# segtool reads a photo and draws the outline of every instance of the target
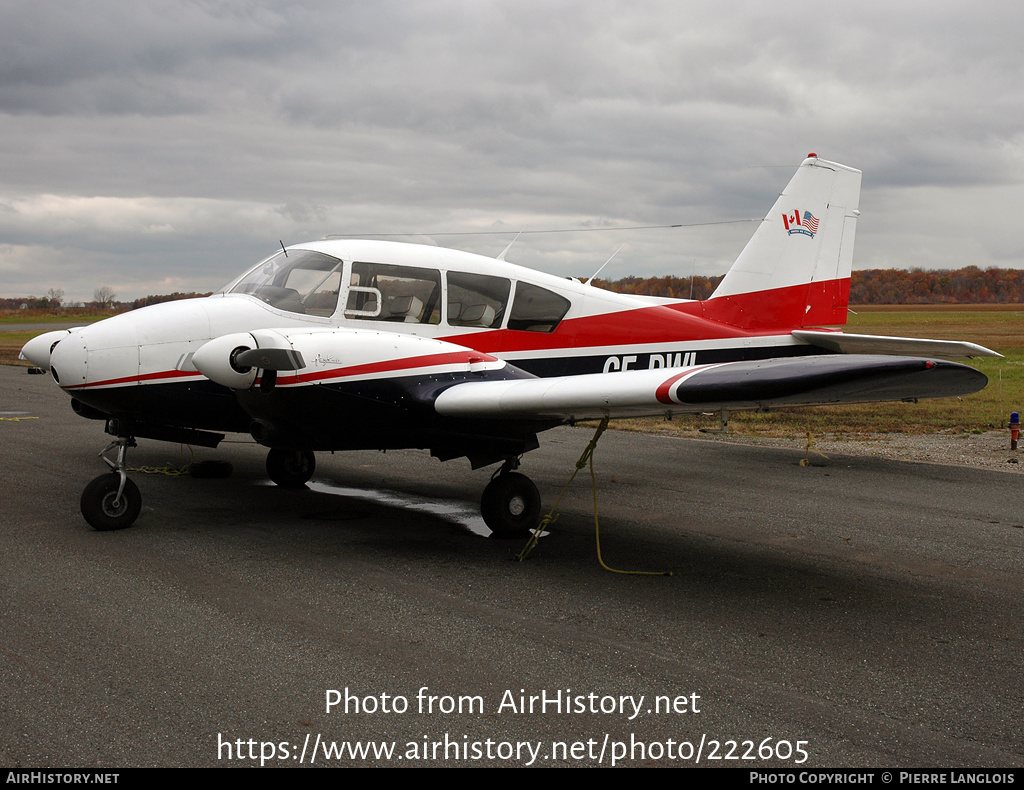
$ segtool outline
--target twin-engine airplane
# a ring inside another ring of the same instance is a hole
[[[970,367],[946,359],[996,354],[971,343],[851,335],[821,328],[845,324],[862,173],[810,153],[710,299],[691,301],[621,295],[493,259],[448,249],[377,241],[326,240],[292,246],[265,259],[212,297],[159,304],[68,331],[46,333],[25,344],[23,356],[51,373],[81,416],[105,421],[117,459],[103,458],[112,470],[89,483],[80,500],[84,517],[97,530],[131,526],[141,510],[141,494],[126,473],[126,452],[138,437],[215,447],[227,432],[248,433],[268,449],[267,472],[278,485],[301,487],[313,476],[316,450],[427,448],[442,461],[467,456],[473,468],[502,463],[482,495],[482,513],[491,530],[504,534],[537,525],[541,497],[530,479],[514,471],[524,453],[538,446],[537,433],[561,424],[593,418],[767,409],[771,407],[900,400],[963,395],[983,389],[988,379]]]

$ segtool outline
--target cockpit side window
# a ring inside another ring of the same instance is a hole
[[[551,291],[532,284],[519,281],[516,285],[516,289],[508,324],[508,329],[549,333],[554,331],[570,307],[570,301]]]
[[[438,324],[441,319],[441,278],[439,270],[384,264],[357,262],[352,264],[352,273],[344,316],[351,319],[378,320],[409,323]]]
[[[446,273],[447,285],[447,319],[450,326],[467,327],[495,328],[500,327],[508,302],[511,289],[511,282],[508,278],[451,271]]]
[[[333,314],[337,305],[341,282],[342,260],[321,253],[305,250],[293,250],[286,255],[283,251],[268,259],[246,274],[228,292],[253,295],[278,309],[296,313],[327,317]]]

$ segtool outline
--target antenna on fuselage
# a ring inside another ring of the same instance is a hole
[[[592,280],[600,273],[622,248],[624,244],[619,246],[616,250],[595,273],[588,280],[584,282],[584,285],[590,285]]]
[[[284,244],[283,245],[283,240],[279,239],[279,243],[287,259],[288,256],[287,251]]]
[[[514,238],[506,247],[495,259],[501,261],[506,261],[505,255],[507,254],[518,239],[520,235],[524,232],[525,229],[518,232]]]

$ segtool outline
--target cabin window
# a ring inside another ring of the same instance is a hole
[[[553,292],[529,283],[517,282],[508,327],[509,329],[548,333],[553,332],[570,307],[570,301]]]
[[[253,295],[280,310],[297,313],[328,317],[333,314],[337,306],[341,282],[342,260],[321,253],[305,250],[293,250],[286,255],[281,252],[269,258],[246,274],[229,292]]]
[[[446,276],[447,282],[447,319],[450,326],[465,327],[495,328],[500,327],[510,295],[511,281],[507,278],[458,272],[448,272]]]
[[[411,323],[436,324],[440,322],[441,310],[440,302],[441,282],[439,270],[383,264],[357,262],[352,265],[352,272],[345,312],[346,318]]]

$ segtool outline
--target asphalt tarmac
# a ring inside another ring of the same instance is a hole
[[[78,418],[51,379],[0,366],[0,425],[4,454],[0,589],[0,765],[17,767],[296,765],[627,765],[763,767],[1004,767],[1024,765],[1021,725],[1024,708],[1024,516],[1019,477],[998,472],[850,457],[819,458],[803,468],[796,452],[608,431],[596,451],[602,556],[613,568],[673,572],[672,577],[609,574],[596,561],[590,480],[584,471],[563,501],[559,520],[526,562],[511,562],[523,541],[490,539],[474,514],[490,470],[472,472],[464,460],[441,464],[422,451],[321,454],[310,490],[280,490],[265,479],[264,450],[244,438],[194,452],[196,460],[229,459],[235,471],[227,480],[133,473],[143,495],[143,514],[130,530],[94,532],[78,513],[81,490],[105,469],[96,456],[107,442],[101,424]],[[592,429],[550,431],[523,462],[549,507],[570,475]],[[186,449],[141,439],[129,465],[155,467],[190,460]],[[359,420],[359,414],[331,414],[324,420]]]

